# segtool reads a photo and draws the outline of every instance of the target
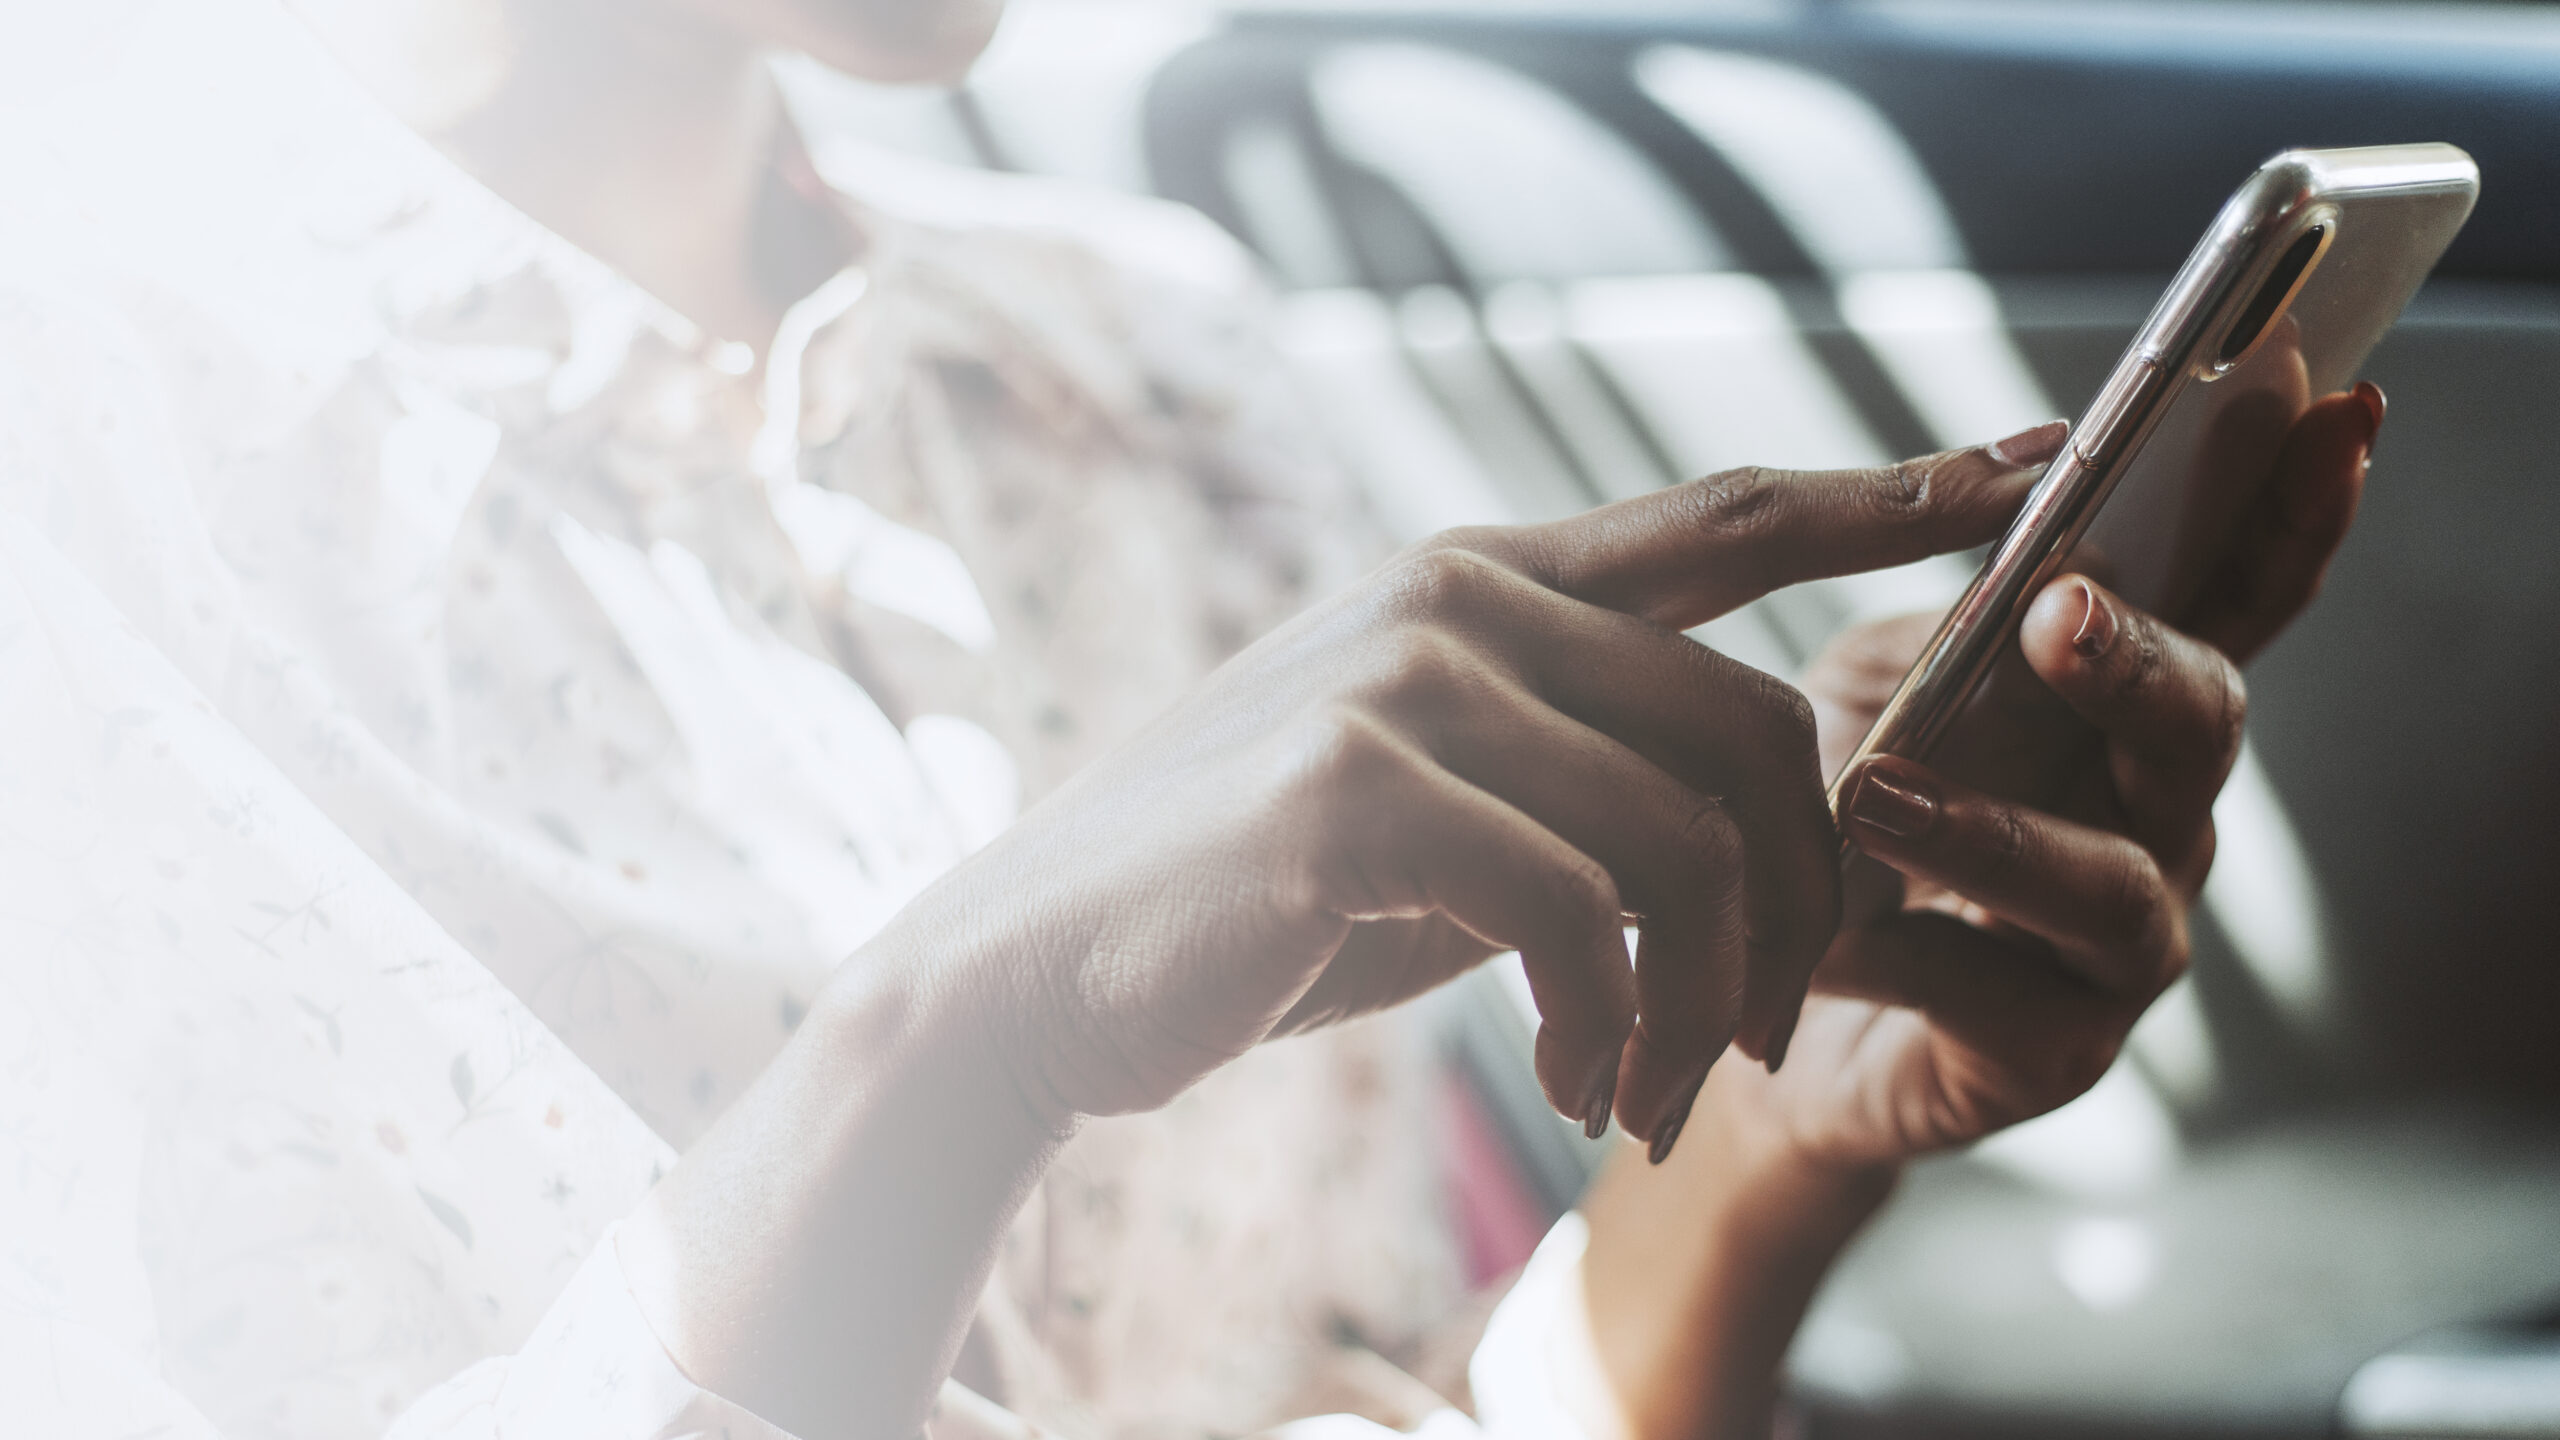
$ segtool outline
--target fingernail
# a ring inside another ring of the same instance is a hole
[[[1673,1116],[1661,1126],[1650,1145],[1648,1153],[1649,1164],[1658,1166],[1668,1158],[1686,1122],[1695,1098],[1693,1094],[1689,1105],[1685,1105]]]
[[[2084,660],[2096,660],[2110,649],[2117,636],[2117,621],[2112,607],[2093,585],[2082,580],[2079,584],[2083,608],[2080,622],[2070,642],[2075,652]]]
[[[1861,774],[1851,794],[1848,810],[1852,820],[1897,838],[1914,839],[1926,833],[1936,822],[1939,811],[1938,798],[1909,777],[1898,779],[1885,773],[1880,765],[1871,763]]]
[[[1610,1123],[1617,1080],[1616,1057],[1612,1057],[1610,1067],[1593,1087],[1582,1116],[1585,1137],[1596,1140],[1605,1133]]]
[[[2319,471],[2296,472],[2279,494],[2279,509],[2284,523],[2295,531],[2317,533],[2326,531],[2339,524],[2341,508],[2352,502],[2352,489],[2342,490]],[[2370,471],[2375,444],[2387,413],[2387,399],[2383,391],[2371,381],[2359,381],[2349,392],[2364,429],[2357,461],[2359,476]]]
[[[1994,459],[2012,468],[2023,469],[2044,464],[2060,452],[2069,432],[2069,422],[2057,419],[2034,426],[1993,443],[1988,449]]]
[[[1791,1041],[1801,1017],[1800,1007],[1783,1020],[1775,1032],[1768,1048],[1767,1072],[1774,1076],[1784,1064]]]
[[[2361,472],[2369,472],[2372,463],[2374,446],[2387,413],[2387,399],[2379,387],[2369,381],[2360,381],[2351,392],[2362,408],[2366,421],[2366,429],[2359,466]]]
[[[1692,1112],[1712,1068],[1712,1062],[1707,1070],[1702,1070],[1686,1088],[1684,1095],[1677,1107],[1659,1127],[1649,1146],[1648,1159],[1651,1164],[1660,1165],[1669,1157]]]
[[[2368,417],[2366,442],[2369,447],[2382,426],[2387,414],[2387,399],[2383,391],[2371,381],[2359,381],[2351,393],[2360,402]]]

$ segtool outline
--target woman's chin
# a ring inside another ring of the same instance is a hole
[[[864,80],[894,84],[949,82],[959,79],[987,48],[1002,15],[1005,0],[752,0],[717,7],[734,22],[779,46],[799,50],[829,66]]]

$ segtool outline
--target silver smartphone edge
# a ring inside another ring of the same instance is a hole
[[[2228,199],[2083,414],[1986,563],[1950,611],[1829,788],[1831,812],[1840,819],[1845,784],[1865,760],[1880,753],[1924,760],[1988,673],[2030,599],[2057,573],[2160,418],[2198,373],[2198,350],[2245,306],[2288,247],[2347,194],[2478,192],[2478,168],[2466,153],[2449,144],[2422,144],[2282,152],[2261,166]],[[2232,369],[2245,355],[2218,365]]]

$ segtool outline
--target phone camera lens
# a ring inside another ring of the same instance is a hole
[[[2217,368],[2227,368],[2243,355],[2275,316],[2319,250],[2327,227],[2313,226],[2293,242],[2226,335],[2217,357]]]

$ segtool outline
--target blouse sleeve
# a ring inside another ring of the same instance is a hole
[[[1587,1223],[1578,1212],[1567,1212],[1550,1231],[1492,1317],[1470,1363],[1469,1376],[1480,1423],[1489,1440],[1619,1440],[1630,1432],[1619,1420],[1598,1365],[1580,1285],[1581,1263],[1588,1239]]]
[[[1589,1233],[1581,1215],[1569,1212],[1554,1226],[1494,1314],[1468,1368],[1478,1416],[1472,1420],[1452,1409],[1436,1412],[1407,1434],[1414,1440],[1618,1440],[1628,1432],[1616,1419],[1600,1376],[1579,1291],[1580,1264]],[[1396,1433],[1352,1416],[1327,1416],[1293,1423],[1272,1433],[1266,1440],[1388,1440]],[[1594,1417],[1608,1417],[1602,1430],[1585,1423]]]
[[[573,1279],[525,1345],[515,1354],[480,1362],[421,1399],[395,1423],[384,1440],[795,1440],[791,1433],[688,1379],[668,1354],[632,1294],[611,1233]],[[924,1430],[924,1440],[1040,1440],[1044,1432],[955,1383],[946,1383]]]
[[[689,1380],[669,1356],[639,1309],[618,1256],[617,1231],[608,1233],[518,1352],[474,1365],[420,1400],[391,1427],[385,1440],[733,1440],[794,1440],[790,1433]]]
[[[790,1433],[689,1380],[666,1353],[632,1295],[610,1235],[575,1277],[523,1348],[513,1356],[481,1362],[420,1401],[392,1429],[386,1440],[791,1440]],[[1481,1419],[1440,1410],[1407,1434],[1415,1440],[1600,1440],[1573,1417],[1595,1413],[1587,1325],[1573,1289],[1588,1234],[1579,1215],[1568,1214],[1549,1234],[1495,1315],[1469,1369]],[[1035,1440],[1042,1431],[955,1384],[947,1385],[925,1432],[927,1440]],[[1346,1415],[1300,1420],[1271,1433],[1267,1440],[1391,1440],[1396,1432]]]

